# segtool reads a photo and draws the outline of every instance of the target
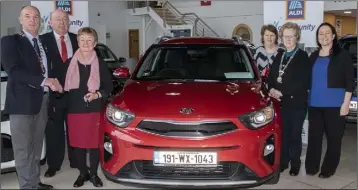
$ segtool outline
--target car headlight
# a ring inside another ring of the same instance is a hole
[[[125,128],[126,127],[132,122],[135,117],[136,116],[132,113],[125,111],[119,109],[115,107],[111,104],[108,104],[106,110],[106,116],[109,121],[115,125],[121,128]]]
[[[264,108],[258,111],[251,112],[247,114],[240,116],[239,119],[244,125],[250,129],[257,129],[269,123],[273,120],[275,113],[274,115],[274,110],[272,104],[271,105]]]

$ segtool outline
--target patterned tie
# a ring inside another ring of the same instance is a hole
[[[61,56],[63,63],[68,59],[67,50],[66,44],[64,40],[64,36],[62,36],[60,37],[61,41]]]
[[[38,43],[37,38],[34,38],[32,39],[34,43],[34,48],[40,62],[40,66],[43,74],[45,73],[45,69],[43,64],[42,57],[40,51],[40,49]]]

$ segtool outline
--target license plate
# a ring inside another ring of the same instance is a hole
[[[351,101],[349,107],[351,109],[357,109],[357,101]]]
[[[174,165],[189,166],[199,165],[202,166],[216,166],[217,164],[217,153],[215,152],[196,152],[176,151],[154,151],[154,153],[153,164],[157,166],[170,166]]]

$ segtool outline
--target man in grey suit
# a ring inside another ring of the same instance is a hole
[[[22,33],[3,37],[1,40],[1,61],[4,69],[8,75],[8,80],[4,112],[10,115],[10,129],[19,184],[20,189],[52,189],[52,186],[41,183],[40,178],[40,160],[45,128],[48,117],[48,94],[49,90],[60,92],[64,91],[57,79],[48,78],[48,69],[49,67],[46,55],[46,49],[39,39],[38,32],[40,24],[40,12],[36,7],[30,6],[26,6],[21,9],[19,20],[22,27]]]

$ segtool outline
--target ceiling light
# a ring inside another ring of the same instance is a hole
[[[351,14],[353,12],[349,11],[344,11],[345,14]]]

